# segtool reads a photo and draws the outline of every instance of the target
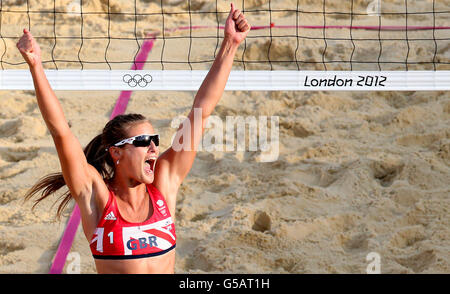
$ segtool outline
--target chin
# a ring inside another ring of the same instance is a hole
[[[146,184],[152,184],[154,180],[154,174],[150,175],[144,175],[142,179],[144,180],[142,182]]]

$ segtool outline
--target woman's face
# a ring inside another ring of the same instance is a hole
[[[157,158],[159,155],[159,149],[152,140],[150,145],[146,147],[137,147],[131,144],[126,144],[120,148],[121,152],[119,160],[119,164],[115,169],[120,169],[120,173],[130,179],[140,183],[151,184],[154,179],[154,170]],[[148,134],[156,134],[152,126],[149,122],[143,122],[138,124],[133,125],[127,129],[127,138],[139,135]]]

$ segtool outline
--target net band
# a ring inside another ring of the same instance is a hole
[[[287,90],[340,90],[387,91],[405,91],[418,90],[422,91],[441,90],[450,90],[450,71],[316,71],[232,71],[228,80],[225,90],[262,90],[266,91]],[[123,71],[111,70],[45,70],[53,90],[113,90],[130,91],[155,90],[159,91],[166,90],[197,91],[208,71],[174,71],[170,70],[158,71],[132,70]],[[6,90],[34,90],[31,74],[26,70],[6,70],[0,72],[0,88]]]

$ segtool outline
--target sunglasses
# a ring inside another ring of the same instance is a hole
[[[144,135],[139,135],[125,139],[113,145],[117,147],[126,144],[131,144],[137,147],[146,147],[150,146],[152,140],[155,145],[155,146],[159,146],[159,134],[142,134]]]

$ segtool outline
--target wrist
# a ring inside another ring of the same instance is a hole
[[[230,37],[225,36],[222,43],[222,46],[225,50],[227,52],[234,53],[232,54],[236,53],[237,50],[240,44],[241,43],[237,42]]]
[[[35,76],[39,74],[40,73],[44,72],[44,70],[43,66],[41,62],[37,62],[33,65],[29,64],[29,69],[32,76]]]
[[[43,70],[43,67],[42,62],[38,61],[36,61],[32,64],[28,64],[29,68],[30,71],[33,72],[41,70]]]

